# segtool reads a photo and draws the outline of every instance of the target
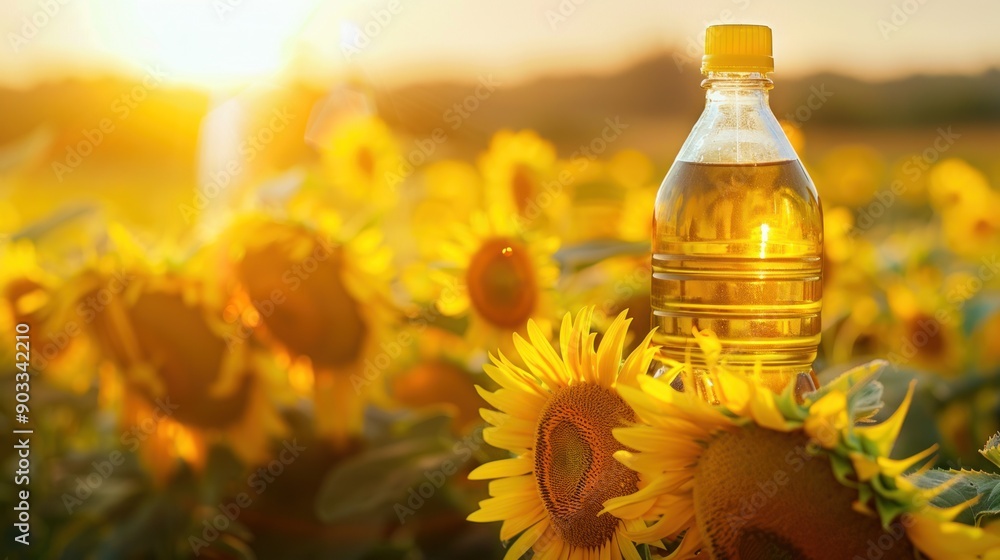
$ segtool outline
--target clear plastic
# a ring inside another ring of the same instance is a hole
[[[656,342],[662,347],[657,358],[692,362],[694,389],[710,401],[720,401],[719,388],[705,366],[703,354],[696,352],[692,329],[710,329],[718,336],[728,363],[759,377],[759,381],[778,393],[792,382],[800,394],[816,387],[812,369],[820,339],[823,234],[822,213],[816,190],[767,103],[771,81],[759,73],[710,73],[702,85],[707,89],[706,107],[660,187],[655,205],[652,246],[652,292],[653,326],[657,327]]]

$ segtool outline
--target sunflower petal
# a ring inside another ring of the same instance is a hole
[[[884,422],[871,426],[855,429],[856,433],[876,446],[879,455],[888,456],[892,449],[899,434],[913,398],[916,384],[916,380],[912,380],[905,398],[896,411]]]
[[[617,377],[621,361],[628,325],[632,322],[627,317],[627,311],[622,311],[611,324],[600,343],[597,353],[597,383],[604,387],[610,387]]]
[[[503,522],[500,532],[500,539],[504,541],[510,540],[519,534],[524,531],[545,519],[547,514],[543,504],[539,501],[536,507],[530,513],[513,518],[508,519]]]
[[[510,547],[504,557],[504,560],[517,560],[534,545],[549,527],[549,523],[545,519],[526,530]]]
[[[523,475],[532,471],[532,462],[530,456],[520,456],[515,458],[503,459],[484,464],[471,471],[467,477],[471,480],[482,480]]]
[[[616,535],[618,541],[618,545],[621,555],[624,560],[642,560],[642,559],[632,541],[622,534]]]

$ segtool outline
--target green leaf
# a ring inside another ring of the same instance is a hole
[[[1000,467],[1000,431],[988,440],[984,447],[980,452],[983,456],[996,466]]]
[[[413,419],[412,423],[408,425],[405,436],[409,438],[432,437],[444,438],[449,434],[453,421],[451,416],[444,414],[435,414],[431,415],[419,416]]]
[[[236,560],[256,560],[257,558],[249,544],[230,534],[222,534],[218,540],[212,544],[213,548],[226,553],[228,558],[232,558]]]
[[[27,225],[10,235],[10,240],[16,240],[24,238],[34,240],[38,240],[55,230],[75,220],[86,218],[93,218],[99,214],[98,206],[91,204],[77,204],[65,207]]]
[[[962,327],[965,335],[968,336],[972,335],[986,319],[992,316],[1000,306],[1000,297],[992,296],[978,297],[966,302],[963,310],[963,320]]]
[[[611,257],[627,255],[649,255],[650,247],[649,242],[627,242],[618,240],[608,239],[606,240],[596,240],[574,245],[566,246],[557,251],[554,257],[561,264],[563,271],[574,271],[582,269]]]
[[[449,480],[444,468],[449,461],[454,465],[461,462],[462,458],[457,456],[452,438],[446,435],[448,423],[431,418],[408,425],[404,432],[341,463],[327,474],[317,496],[316,505],[318,517],[328,523],[350,518],[363,517],[380,519],[396,515],[402,518],[413,514],[429,497],[417,489],[422,487],[426,490],[428,483],[436,494]]]
[[[883,386],[877,381],[889,364],[886,360],[875,360],[850,369],[829,382],[822,385],[815,391],[805,396],[807,402],[816,402],[824,396],[834,390],[840,391],[847,394],[849,411],[853,418],[858,419],[868,418],[875,414],[883,405],[882,398]]]
[[[401,544],[387,543],[383,542],[376,545],[370,550],[365,553],[363,560],[405,560],[413,557],[413,551],[405,544]]]
[[[24,135],[12,141],[7,141],[0,149],[0,174],[13,173],[27,165],[32,165],[33,162],[45,157],[48,151],[52,147],[54,138],[54,131],[47,127],[38,127],[30,133]]]
[[[977,526],[1000,518],[1000,475],[978,471],[954,470],[939,470],[935,469],[908,477],[920,488],[935,488],[947,483],[947,488],[931,500],[932,505],[943,508],[953,507],[967,502],[969,506],[956,517],[956,521]]]

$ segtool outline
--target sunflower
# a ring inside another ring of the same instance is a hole
[[[95,349],[86,336],[80,336],[94,305],[101,304],[78,301],[79,290],[73,277],[67,281],[40,264],[36,245],[27,240],[21,240],[0,246],[0,332],[5,333],[13,340],[15,327],[23,322],[30,328],[32,366],[36,372],[44,374],[45,379],[55,387],[80,394],[92,389],[96,359]],[[15,348],[12,344],[0,353],[13,363]]]
[[[498,222],[483,214],[473,214],[469,226],[455,225],[452,229],[451,241],[440,248],[441,266],[433,276],[442,289],[435,305],[446,316],[468,316],[469,322],[466,339],[477,348],[510,347],[510,334],[522,330],[530,318],[547,327],[554,305],[553,291],[559,276],[559,267],[552,257],[558,247],[558,239],[532,234],[519,234],[506,222]]]
[[[579,157],[562,165],[561,176],[566,179],[564,189],[565,197],[571,204],[570,208],[560,209],[558,216],[565,217],[558,225],[560,237],[568,243],[579,243],[600,239],[612,239],[618,237],[625,217],[625,206],[629,189],[618,183],[612,174],[612,169],[621,176],[624,171],[601,162]],[[651,222],[651,206],[646,208],[647,222]]]
[[[652,210],[660,184],[654,180],[654,164],[644,153],[630,149],[625,149],[616,153],[605,165],[608,174],[623,191],[623,198],[615,237],[629,241],[649,242],[652,234]]]
[[[504,541],[515,538],[504,559],[515,560],[531,548],[537,558],[589,559],[614,558],[640,559],[635,547],[625,535],[626,530],[640,531],[644,526],[639,519],[617,518],[601,512],[605,500],[629,494],[646,483],[641,476],[615,461],[612,455],[623,447],[612,438],[613,429],[633,423],[636,414],[618,393],[624,386],[634,386],[650,364],[654,354],[649,337],[622,362],[622,352],[629,321],[623,312],[611,325],[595,352],[595,334],[590,334],[592,307],[578,313],[575,322],[565,315],[560,332],[560,355],[550,344],[535,322],[529,322],[527,340],[515,334],[515,345],[527,369],[517,367],[501,353],[484,370],[501,388],[494,392],[478,389],[483,398],[497,409],[480,411],[490,425],[483,434],[487,443],[512,452],[516,456],[482,465],[469,474],[471,479],[490,479],[490,495],[468,519],[477,522],[504,521],[499,534]]]
[[[826,202],[854,207],[861,206],[869,202],[882,182],[882,178],[885,173],[885,165],[880,154],[870,146],[859,144],[838,146],[827,152],[819,163],[818,170],[823,180],[817,181],[822,199]]]
[[[1000,194],[990,190],[989,193],[976,200],[964,199],[942,211],[942,231],[945,243],[949,250],[958,255],[969,258],[985,257],[995,253],[1000,244]]]
[[[629,328],[626,340],[626,351],[630,351],[638,345],[648,333],[652,320],[652,312],[650,302],[650,289],[651,263],[648,255],[640,256],[625,255],[605,259],[575,273],[567,279],[565,291],[577,293],[580,298],[596,303],[594,321],[600,331],[605,331],[618,314],[624,310],[632,321]]]
[[[485,403],[474,388],[474,384],[488,382],[478,365],[474,369],[468,362],[467,357],[474,352],[460,335],[434,325],[426,316],[417,315],[409,318],[410,322],[403,332],[415,339],[414,350],[401,360],[403,364],[391,378],[387,387],[392,404],[416,411],[442,413],[452,418],[452,428],[455,433],[469,433],[482,422],[478,411]]]
[[[988,196],[991,190],[986,175],[960,158],[947,158],[934,165],[929,172],[927,180],[927,188],[931,204],[938,210],[944,211],[956,205],[968,202],[974,204]]]
[[[482,190],[481,179],[475,167],[465,162],[448,160],[434,163],[427,166],[420,175],[424,195],[414,202],[410,218],[412,236],[416,243],[416,247],[420,255],[428,256],[433,255],[436,247],[441,243],[447,241],[448,228],[443,225],[463,221],[479,207],[478,193]]]
[[[467,432],[479,422],[478,408],[483,404],[482,400],[473,389],[470,381],[472,377],[465,367],[452,360],[437,358],[429,358],[421,360],[399,372],[390,383],[393,400],[409,408],[427,410],[439,410],[446,413],[454,419],[456,431]]]
[[[389,207],[396,199],[397,189],[407,174],[398,143],[388,125],[377,116],[364,114],[351,117],[338,124],[326,138],[320,142],[319,149],[325,175],[335,188],[333,193],[326,192],[329,185],[320,186],[321,193],[314,193],[325,199],[332,194],[340,195],[333,201],[342,204],[374,202],[381,207]]]
[[[872,547],[881,558],[913,558],[916,550],[933,559],[975,559],[1000,547],[1000,531],[963,525],[953,520],[968,504],[946,509],[931,504],[947,485],[925,488],[903,474],[927,460],[934,448],[907,459],[893,460],[888,457],[900,430],[913,393],[913,386],[899,409],[881,424],[855,425],[855,421],[870,418],[880,406],[881,387],[873,380],[886,361],[875,361],[848,372],[799,403],[788,389],[781,396],[755,384],[746,376],[715,366],[715,373],[724,396],[723,405],[712,405],[695,396],[672,389],[669,377],[639,377],[639,388],[621,387],[620,394],[636,413],[638,424],[614,430],[624,449],[615,456],[646,480],[635,493],[608,501],[606,511],[626,518],[642,517],[652,524],[626,534],[638,542],[654,541],[687,529],[674,557],[689,558],[700,548],[711,558],[838,559],[870,556]],[[682,373],[685,366],[678,366],[672,374]]]
[[[857,234],[853,212],[846,207],[839,206],[824,209],[823,292],[823,307],[822,314],[825,331],[833,336],[824,336],[832,364],[849,362],[856,354],[869,354],[878,332],[873,325],[881,315],[881,308],[871,294],[878,289],[875,283],[882,258],[869,240]]]
[[[948,158],[935,165],[928,174],[927,184],[931,204],[941,215],[942,231],[946,246],[957,255],[968,257],[979,257],[994,252],[1000,240],[1000,195],[990,187],[986,175],[963,160],[956,158]]]
[[[958,292],[950,287],[957,285],[968,285],[962,279],[963,275],[944,277],[935,267],[925,266],[910,270],[905,278],[891,283],[886,290],[887,300],[894,324],[891,338],[887,341],[888,359],[894,363],[909,363],[931,369],[943,376],[955,376],[963,370],[965,337],[961,333],[963,318],[961,307],[955,305],[953,299]]]
[[[18,324],[25,323],[36,329],[41,326],[43,314],[51,299],[55,283],[55,278],[38,265],[35,247],[28,239],[12,242],[6,242],[0,245],[0,299],[0,329],[8,339],[13,340],[15,328]],[[12,343],[2,350],[6,359],[8,352],[12,361]]]
[[[485,200],[493,216],[508,223],[531,228],[543,225],[562,201],[561,184],[556,181],[558,173],[555,147],[532,130],[519,131],[501,130],[493,136],[487,151],[479,157],[478,163],[485,185]]]
[[[224,444],[249,464],[266,459],[270,440],[284,433],[285,427],[269,396],[275,391],[272,383],[257,370],[249,347],[234,347],[230,341],[239,336],[234,326],[223,321],[221,310],[209,303],[213,298],[205,297],[205,288],[199,280],[173,272],[129,274],[130,279],[121,292],[108,292],[107,298],[99,295],[108,282],[97,271],[90,271],[77,277],[85,301],[92,296],[103,303],[88,325],[103,352],[104,363],[99,369],[102,402],[113,404],[121,398],[121,422],[130,429],[121,441],[133,451],[139,450],[161,481],[172,472],[177,459],[199,468],[204,466],[211,445]]]
[[[627,189],[637,189],[652,186],[658,187],[660,185],[652,183],[654,179],[654,165],[647,155],[637,150],[631,149],[624,149],[615,153],[607,164],[608,172],[617,183]]]
[[[234,342],[241,345],[248,337],[274,351],[280,369],[284,370],[292,387],[311,395],[316,403],[318,432],[342,443],[349,437],[360,433],[364,407],[369,397],[376,397],[396,351],[387,333],[395,319],[389,299],[388,274],[391,256],[377,231],[368,229],[354,235],[344,232],[335,216],[328,216],[319,226],[248,215],[232,227],[223,240],[231,295],[225,305],[226,320],[238,325],[246,336]]]
[[[978,357],[977,362],[987,371],[1000,368],[1000,346],[993,343],[995,341],[1000,340],[1000,310],[995,310],[977,326],[973,336],[973,346]]]
[[[654,207],[658,189],[657,185],[649,185],[628,190],[625,195],[624,205],[618,234],[621,239],[628,241],[645,242],[651,239],[652,233],[652,214],[650,209]]]
[[[779,123],[789,142],[794,150],[797,154],[802,154],[805,146],[805,137],[800,126],[796,121],[781,119]]]

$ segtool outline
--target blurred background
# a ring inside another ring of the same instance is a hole
[[[464,476],[477,465],[503,455],[483,443],[476,386],[493,387],[480,369],[490,350],[512,355],[511,335],[531,317],[547,327],[585,305],[595,305],[602,326],[625,308],[633,318],[633,343],[649,325],[649,218],[656,189],[702,108],[699,64],[706,25],[758,22],[773,27],[776,68],[771,104],[820,191],[827,222],[821,380],[874,356],[894,364],[884,379],[890,411],[914,378],[919,393],[896,453],[902,457],[938,443],[940,466],[980,467],[977,450],[1000,426],[1000,38],[995,29],[1000,7],[989,1],[890,0],[792,4],[761,0],[608,2],[604,0],[511,0],[505,3],[293,0],[7,0],[0,18],[0,311],[3,429],[32,428],[30,485],[15,480],[17,452],[5,434],[0,491],[7,554],[35,558],[489,558],[503,555],[497,527],[464,521],[487,490]],[[14,339],[23,323],[31,332],[28,422],[14,421],[19,368]],[[21,489],[30,489],[31,546],[15,544],[14,508]]]

